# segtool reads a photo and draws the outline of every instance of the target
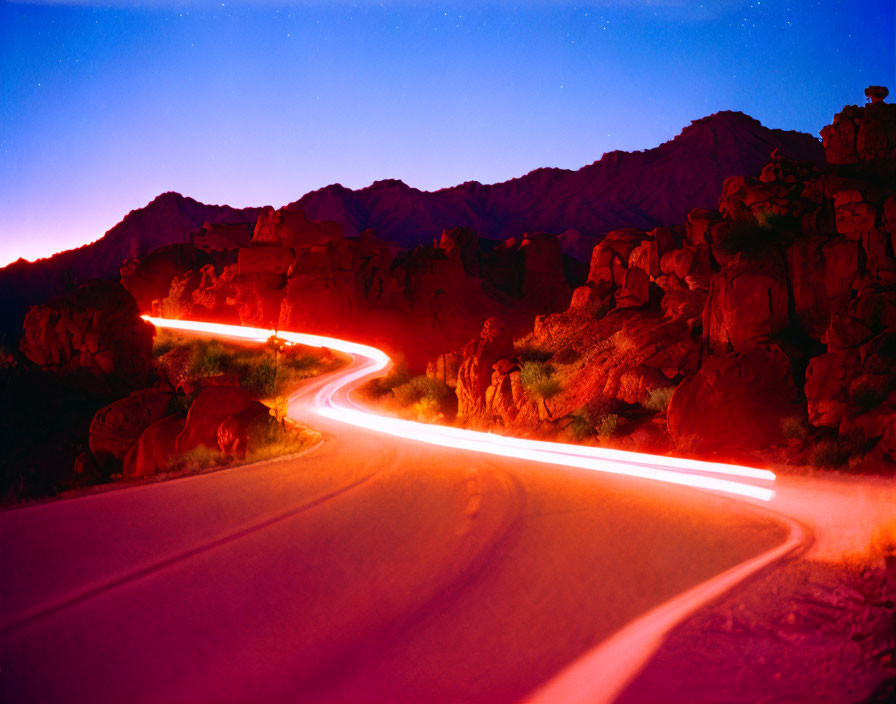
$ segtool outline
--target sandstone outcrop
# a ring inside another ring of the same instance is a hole
[[[147,427],[168,414],[173,397],[172,391],[164,387],[151,387],[133,392],[127,396],[99,410],[91,422],[89,434],[89,446],[91,452],[99,462],[105,457],[113,457],[121,462]]]
[[[93,376],[99,383],[109,386],[139,387],[145,385],[150,371],[150,355],[154,331],[151,325],[140,319],[134,298],[117,282],[98,281],[89,283],[30,310],[25,320],[20,348],[27,358],[46,370],[67,374],[81,373]]]
[[[258,403],[249,392],[239,386],[208,386],[199,392],[189,409],[184,427],[177,436],[176,445],[176,454],[182,454],[201,446],[212,449],[218,449],[218,428],[228,417]]]
[[[783,441],[782,420],[800,415],[799,394],[793,380],[793,372],[788,358],[778,347],[756,348],[745,355],[736,354],[713,356],[706,359],[697,373],[677,387],[669,405],[667,419],[670,434],[678,447],[693,452],[705,452],[719,449],[748,451],[767,447]]]
[[[261,403],[256,401],[224,419],[217,428],[217,444],[221,451],[228,456],[239,459],[245,459],[248,451],[256,444],[263,440],[265,436],[274,426],[277,422],[271,415],[268,407]]]
[[[145,429],[127,455],[124,464],[123,475],[127,477],[144,477],[166,471],[178,453],[177,446],[177,440],[184,427],[186,419],[182,415],[172,414],[156,421]]]
[[[478,339],[470,340],[464,349],[457,377],[456,390],[458,401],[458,415],[465,418],[472,418],[484,412],[486,402],[485,394],[492,381],[492,368],[499,360],[508,359],[514,356],[513,340],[507,325],[498,319],[493,317],[485,321]]]
[[[550,398],[538,401],[520,384],[521,361],[507,352],[485,355],[481,341],[465,348],[456,389],[462,416],[467,422],[559,430],[574,424],[579,434],[599,431],[627,448],[641,435],[657,448],[672,442],[679,452],[742,457],[745,452],[805,462],[814,443],[836,441],[840,458],[855,467],[877,469],[894,464],[896,407],[896,143],[892,138],[893,112],[878,90],[865,108],[846,108],[823,133],[828,167],[773,151],[758,178],[736,175],[723,183],[717,209],[692,209],[683,225],[646,230],[637,228],[614,229],[593,249],[586,283],[573,291],[566,311],[538,317],[525,343],[538,351],[558,379]],[[668,429],[667,441],[655,433],[659,423]]]

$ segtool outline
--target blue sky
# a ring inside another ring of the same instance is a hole
[[[744,110],[767,125],[816,133],[844,103],[859,103],[869,82],[896,87],[894,76],[894,12],[892,0],[838,2],[620,0],[592,3],[553,1],[453,3],[244,1],[240,2],[105,1],[4,2],[0,12],[0,266],[21,256],[31,259],[97,239],[128,212],[170,189],[206,202],[279,206],[330,182],[358,188],[380,178],[397,178],[428,191],[472,179],[494,183],[542,166],[581,167],[613,149],[648,149],[674,136],[692,120],[722,109]]]

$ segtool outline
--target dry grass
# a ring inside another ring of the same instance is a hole
[[[559,380],[553,376],[555,370],[549,365],[537,360],[530,360],[522,363],[520,380],[524,388],[531,394],[542,399],[546,399],[556,395],[563,389]]]
[[[667,387],[659,387],[650,390],[644,403],[645,408],[658,412],[665,412],[668,408],[671,399],[676,387],[671,386]]]
[[[242,386],[262,398],[284,395],[302,380],[335,370],[344,365],[346,360],[328,353],[321,353],[318,349],[286,344],[274,337],[265,344],[228,342],[202,339],[195,336],[164,330],[158,332],[154,340],[153,353],[159,365],[165,369],[169,376],[180,381],[195,380],[225,374],[232,374],[238,378]]]

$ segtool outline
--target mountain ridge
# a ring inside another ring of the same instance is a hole
[[[372,228],[383,238],[410,247],[431,242],[445,229],[462,225],[476,230],[484,239],[501,240],[539,230],[561,235],[566,253],[582,259],[606,231],[627,226],[647,228],[681,220],[692,207],[714,207],[724,178],[735,175],[757,175],[774,148],[793,158],[824,163],[822,143],[809,134],[763,127],[759,121],[740,112],[722,111],[692,121],[675,137],[651,149],[629,152],[615,150],[576,170],[543,166],[507,181],[489,184],[470,181],[432,191],[419,190],[397,179],[382,179],[356,191],[335,183],[310,192],[285,207],[303,209],[311,219],[338,221],[350,237]],[[233,208],[227,205],[210,205],[169,190],[131,212],[95,242],[32,262],[19,260],[0,270],[0,287],[7,293],[0,329],[10,332],[20,325],[25,308],[91,278],[115,278],[124,260],[166,245],[187,242],[205,222],[254,224],[263,207]]]

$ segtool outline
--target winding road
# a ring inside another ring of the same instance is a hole
[[[390,364],[380,350],[338,340],[280,332],[289,341],[330,347],[352,355],[353,362],[333,376],[308,381],[290,400],[289,415],[324,432],[326,440],[301,456],[11,510],[1,514],[3,586],[0,662],[4,702],[509,702],[533,696],[541,701],[567,701],[587,692],[589,701],[609,701],[646,660],[667,628],[718,590],[729,587],[795,546],[791,527],[754,507],[772,496],[774,475],[760,470],[508,438],[376,416],[355,405],[349,391]],[[271,331],[153,319],[154,324],[264,340]]]

